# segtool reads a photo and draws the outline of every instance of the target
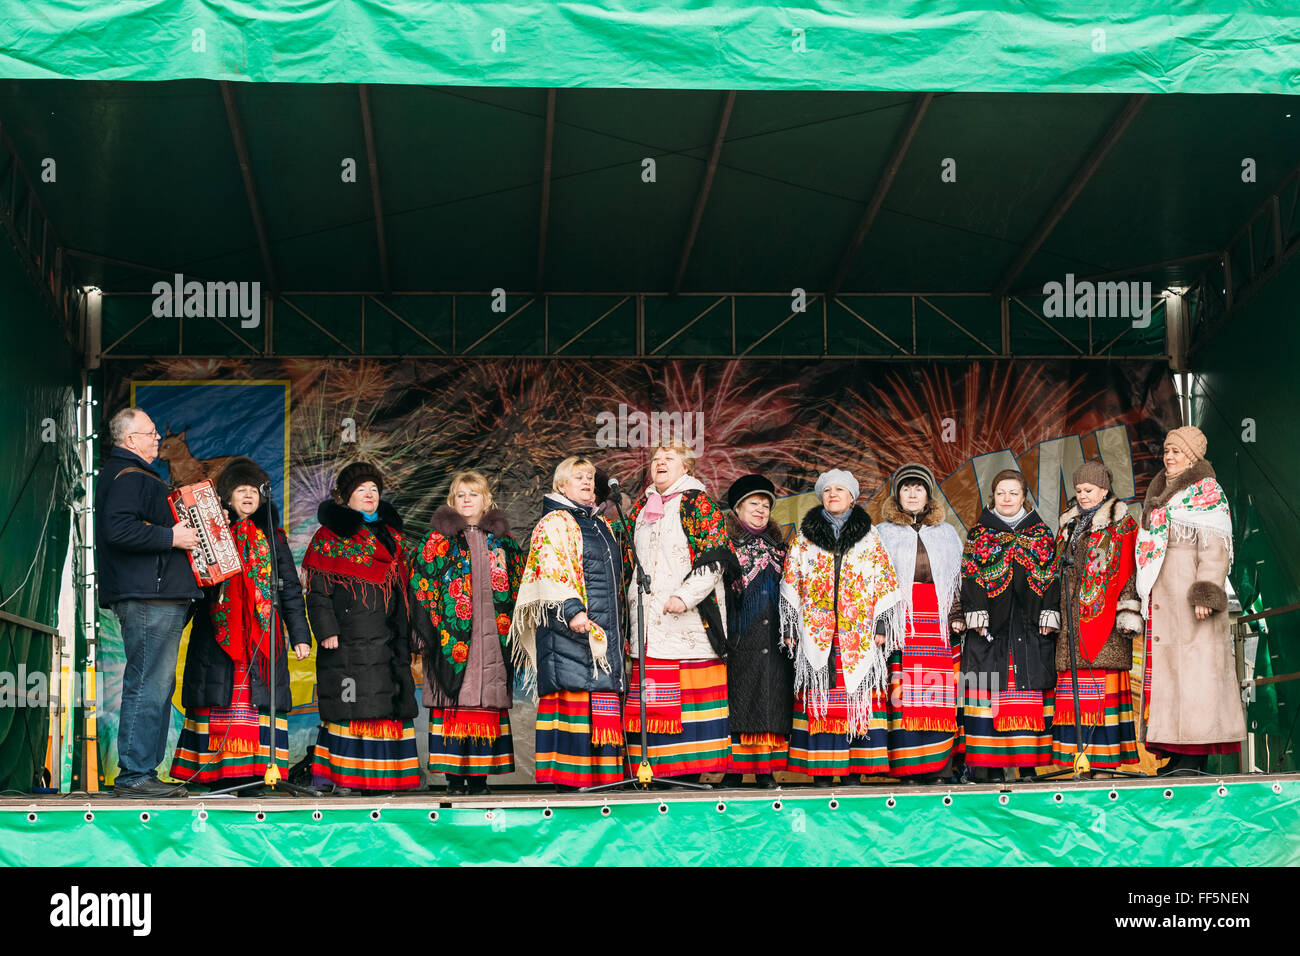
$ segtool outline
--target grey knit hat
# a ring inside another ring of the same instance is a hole
[[[819,498],[827,486],[834,484],[840,485],[849,490],[855,502],[860,494],[860,487],[858,481],[851,472],[841,469],[832,469],[820,475],[815,486],[815,491]]]

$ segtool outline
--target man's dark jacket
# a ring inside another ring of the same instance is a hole
[[[199,599],[201,595],[186,552],[172,547],[172,527],[175,521],[166,499],[169,487],[148,463],[125,448],[115,446],[101,469],[96,490],[95,518],[99,605],[106,608],[119,601],[134,599],[159,600]]]

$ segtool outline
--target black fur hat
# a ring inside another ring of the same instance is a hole
[[[768,498],[771,505],[775,506],[776,495],[773,483],[764,476],[757,474],[748,474],[738,479],[732,484],[727,493],[727,507],[734,511],[744,499],[755,494],[761,494]]]
[[[245,485],[260,489],[263,484],[269,485],[270,479],[266,471],[249,457],[239,456],[228,462],[217,477],[216,484],[217,493],[222,503],[228,503],[231,494],[235,488]]]
[[[357,487],[367,481],[374,481],[381,496],[384,487],[383,477],[378,468],[367,462],[355,462],[344,467],[338,476],[335,490],[336,500],[342,504],[346,504]]]

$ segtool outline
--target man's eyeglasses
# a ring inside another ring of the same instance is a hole
[[[148,432],[136,432],[128,433],[128,435],[145,435],[146,437],[157,438],[161,438],[160,434],[155,430]]]

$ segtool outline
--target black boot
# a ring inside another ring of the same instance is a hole
[[[729,773],[724,775],[719,784],[715,785],[717,789],[736,789],[741,787],[743,779],[742,775],[738,773]]]
[[[834,776],[814,776],[812,786],[819,788],[830,788],[834,786]]]
[[[446,778],[447,782],[446,787],[446,793],[448,796],[465,794],[467,791],[466,777],[461,775],[447,773]]]
[[[481,796],[490,795],[491,792],[487,786],[487,775],[467,775],[465,778],[468,786],[467,793],[470,796]]]
[[[779,784],[776,782],[773,774],[756,774],[756,784],[757,788],[765,790],[774,790],[779,788]]]

